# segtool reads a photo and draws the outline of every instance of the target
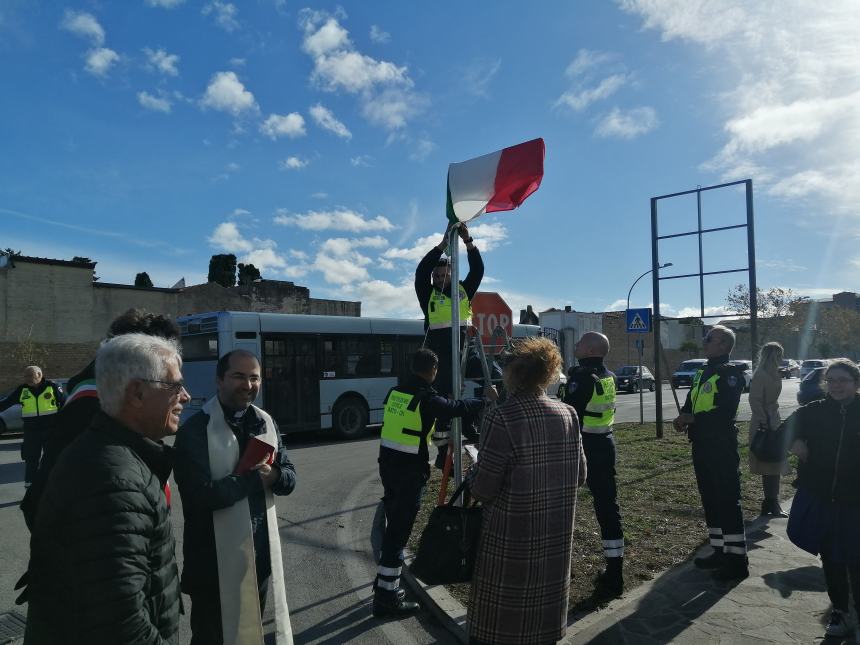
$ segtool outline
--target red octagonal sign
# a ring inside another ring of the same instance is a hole
[[[472,310],[472,320],[485,346],[504,345],[504,336],[502,332],[511,338],[512,332],[512,311],[502,297],[497,292],[477,292],[471,302]]]

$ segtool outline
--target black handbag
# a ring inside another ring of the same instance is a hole
[[[481,528],[482,508],[478,506],[469,506],[470,498],[466,480],[454,493],[448,503],[434,509],[421,536],[417,553],[410,567],[410,571],[427,584],[445,584],[467,582],[471,580],[477,553],[477,546]],[[463,507],[453,505],[462,493]]]
[[[750,442],[750,450],[761,462],[781,462],[785,458],[787,451],[784,424],[774,431],[769,429],[762,423],[754,434]]]

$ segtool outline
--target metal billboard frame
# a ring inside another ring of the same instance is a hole
[[[757,293],[755,261],[753,190],[752,179],[746,179],[669,194],[651,198],[651,232],[653,301],[654,313],[653,318],[655,382],[661,384],[660,350],[661,346],[660,333],[660,281],[698,277],[699,281],[700,307],[700,318],[725,318],[728,314],[706,316],[704,312],[704,276],[743,272],[748,272],[750,300],[750,321],[751,347],[753,354],[758,343],[757,332]],[[741,228],[747,228],[747,240],[748,267],[705,272],[703,266],[702,238],[705,234]],[[735,186],[745,184],[746,210],[746,223],[706,229],[702,229],[702,203],[701,196],[703,192]],[[698,235],[698,248],[699,270],[695,273],[667,276],[659,276],[659,240],[682,237],[690,235]],[[662,236],[658,234],[658,216],[657,207],[658,201],[693,194],[697,195],[697,229],[690,231]],[[661,439],[663,435],[662,387],[657,386],[655,390],[656,418],[656,436]]]

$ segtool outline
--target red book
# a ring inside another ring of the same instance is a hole
[[[265,459],[266,463],[272,464],[274,460],[274,447],[255,437],[251,437],[248,442],[244,451],[233,473],[241,476],[259,464]]]

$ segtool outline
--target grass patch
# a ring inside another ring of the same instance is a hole
[[[659,573],[689,558],[707,537],[703,513],[693,470],[690,445],[685,436],[674,432],[670,424],[664,424],[664,439],[655,439],[655,423],[641,424],[617,424],[615,428],[618,491],[625,534],[625,586],[630,590]],[[591,492],[583,486],[578,495],[573,545],[570,613],[588,612],[606,603],[607,599],[594,595],[593,579],[602,570],[604,561],[599,527],[594,514]],[[762,493],[760,476],[748,474],[747,422],[741,422],[739,431],[742,503],[745,520],[759,516]],[[408,546],[416,552],[421,533],[436,502],[441,481],[441,472],[434,468]],[[448,590],[464,604],[468,604],[469,584],[449,585]],[[783,477],[781,495],[783,499],[793,494],[792,475]]]

